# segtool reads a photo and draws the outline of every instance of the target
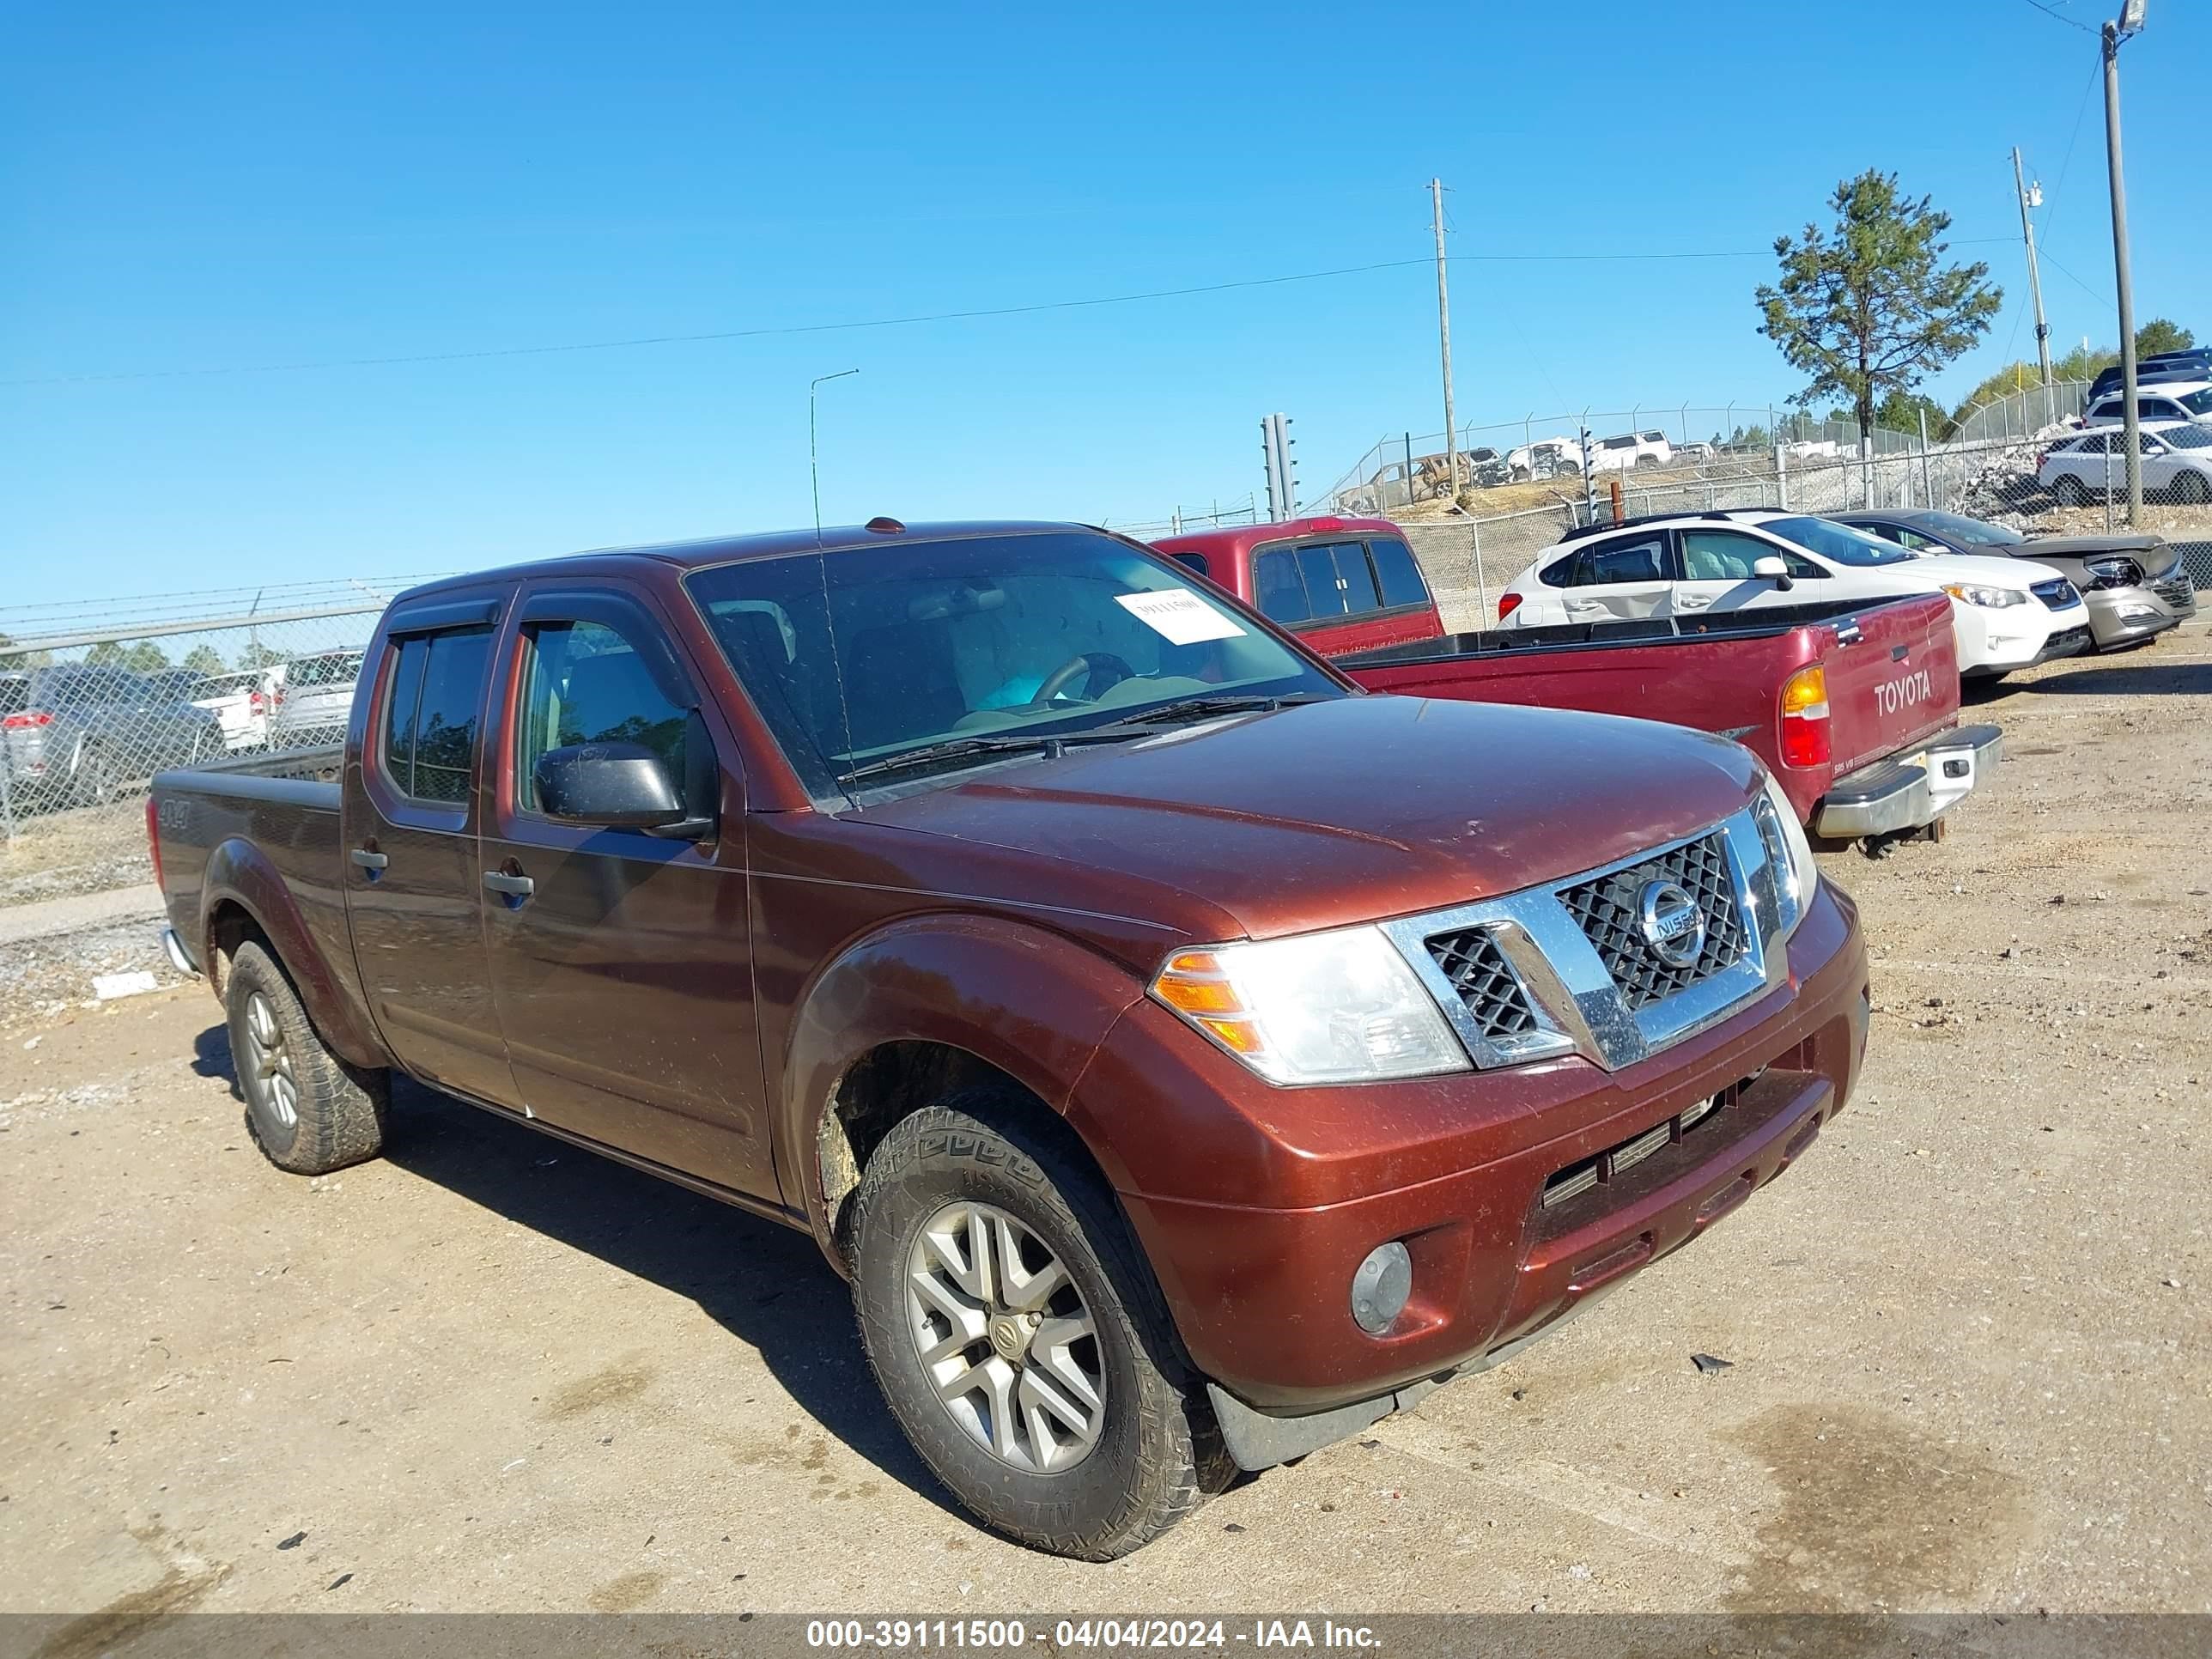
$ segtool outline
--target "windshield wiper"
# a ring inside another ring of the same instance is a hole
[[[935,762],[1024,753],[1038,753],[1055,759],[1066,745],[1098,742],[1127,741],[1136,733],[1101,729],[1053,734],[1018,735],[1008,734],[944,739],[857,766],[839,775],[841,783],[848,784],[868,777],[885,775]]]
[[[1158,724],[1207,718],[1229,714],[1272,712],[1285,707],[1327,700],[1319,693],[1267,695],[1225,695],[1193,697],[1174,701],[1121,717],[1115,725]]]

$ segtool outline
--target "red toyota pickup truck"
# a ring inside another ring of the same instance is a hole
[[[1945,813],[1973,790],[2001,755],[2001,731],[1992,725],[1960,726],[1959,682],[1949,599],[1942,593],[1874,602],[1832,602],[1689,617],[1447,635],[1401,532],[1383,520],[1311,519],[1194,533],[1154,544],[1262,611],[1370,690],[1632,715],[1687,726],[1742,743],[1759,756],[1813,834],[1836,842],[1863,838],[1875,847],[1904,834],[1942,835]],[[1370,591],[1352,580],[1331,589],[1331,574],[1356,568],[1363,553],[1402,603],[1318,617],[1315,596]]]
[[[1217,529],[1154,541],[1154,547],[1224,588],[1297,638],[1309,648],[1328,657],[1443,636],[1441,617],[1414,556],[1397,525],[1377,518],[1315,517],[1282,522]]]
[[[1802,1155],[1852,1091],[1869,1027],[1868,970],[1853,905],[1822,880],[1788,799],[1746,749],[1680,728],[1586,714],[1367,695],[1180,564],[1103,532],[1051,525],[900,526],[598,553],[429,585],[395,599],[369,646],[343,750],[161,774],[148,810],[175,959],[206,974],[225,1007],[249,1133],[279,1169],[319,1174],[379,1151],[392,1073],[810,1233],[851,1289],[866,1356],[892,1413],[945,1486],[989,1524],[1036,1547],[1103,1559],[1154,1537],[1222,1482],[1352,1434],[1455,1374],[1493,1364],[1715,1223]]]

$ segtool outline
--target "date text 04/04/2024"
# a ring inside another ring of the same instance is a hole
[[[1373,1650],[1380,1646],[1379,1636],[1370,1626],[1297,1619],[1257,1619],[1239,1628],[1223,1620],[1135,1618],[1060,1620],[1052,1626],[1050,1640],[1054,1648],[1171,1650],[1190,1651],[1224,1651],[1238,1645],[1263,1649],[1316,1648]],[[806,1628],[807,1646],[817,1649],[1016,1650],[1044,1636],[1020,1620],[810,1620]]]

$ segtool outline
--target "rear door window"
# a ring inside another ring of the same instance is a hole
[[[384,772],[393,787],[415,800],[441,804],[465,804],[469,798],[473,761],[488,672],[492,629],[472,628],[407,637],[398,641],[392,689],[386,701],[380,746]]]
[[[1394,538],[1378,538],[1370,542],[1369,548],[1381,592],[1382,605],[1386,608],[1427,605],[1431,598],[1415,558],[1407,543]]]
[[[1315,618],[1327,619],[1371,611],[1382,606],[1364,544],[1358,542],[1311,544],[1297,550],[1298,564]]]
[[[1574,585],[1596,586],[1668,580],[1663,537],[1656,537],[1607,542],[1588,550],[1586,571]]]
[[[1279,623],[1290,626],[1310,620],[1313,614],[1296,555],[1286,549],[1260,553],[1255,562],[1255,602],[1261,614]]]

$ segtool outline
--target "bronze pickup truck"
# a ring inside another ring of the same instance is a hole
[[[1711,1225],[1798,1158],[1850,1095],[1868,1031],[1868,971],[1852,904],[1820,878],[1790,801],[1747,750],[1711,736],[1602,715],[1364,693],[1258,615],[1151,549],[1097,530],[1035,523],[908,526],[871,526],[596,554],[431,584],[394,601],[369,645],[343,749],[162,774],[148,809],[176,956],[223,1000],[251,1133],[280,1169],[320,1173],[379,1151],[392,1072],[811,1234],[851,1287],[866,1350],[890,1408],[935,1474],[984,1522],[1036,1547],[1103,1559],[1156,1536],[1225,1479],[1316,1449],[1519,1347]]]

